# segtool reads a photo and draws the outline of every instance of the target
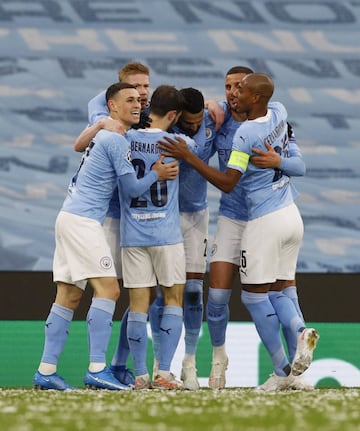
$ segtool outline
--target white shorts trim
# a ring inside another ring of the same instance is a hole
[[[56,244],[53,263],[53,278],[55,282],[62,282],[71,284],[75,284],[80,288],[84,289],[89,278],[107,277],[117,277],[113,260],[110,248],[106,240],[103,228],[100,223],[95,220],[83,217],[63,211],[60,211],[57,217],[55,225],[55,240]]]
[[[208,236],[209,214],[208,208],[202,210],[190,213],[186,212],[180,212],[180,220],[184,243],[186,263],[186,272],[200,273],[204,274],[206,270]]]
[[[245,221],[239,221],[223,216],[218,216],[216,233],[212,245],[210,255],[210,263],[215,262],[228,262],[240,266],[240,258],[241,242],[246,223]]]
[[[185,253],[183,243],[177,243],[179,244],[150,247],[122,247],[121,252],[123,267],[123,285],[127,288],[134,288],[153,287],[158,284],[168,287],[178,284],[185,284],[186,279],[185,264]]]
[[[303,235],[303,223],[298,209],[295,203],[291,205],[279,210],[256,219],[247,222],[243,235],[242,244],[242,256],[240,274],[242,284],[261,284],[274,282],[278,279],[283,280],[291,280],[295,278],[296,267],[299,252]],[[246,259],[246,265],[242,265],[245,263],[244,258]]]

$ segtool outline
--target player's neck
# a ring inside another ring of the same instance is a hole
[[[255,107],[251,110],[248,112],[247,117],[248,120],[254,120],[258,118],[265,117],[267,114],[267,106],[258,106],[260,107]]]
[[[236,110],[232,110],[231,113],[232,117],[235,121],[240,122],[246,121],[247,117],[247,114],[243,112],[239,113],[240,112],[236,112]]]
[[[150,127],[151,128],[157,128],[161,130],[166,131],[169,129],[169,122],[167,118],[165,117],[159,117],[155,115],[151,114],[150,115],[151,120]]]
[[[115,116],[112,116],[110,115],[111,118],[115,120],[119,121],[119,122],[124,130],[124,132],[126,132],[132,127],[132,123],[131,125],[128,121],[125,121]]]

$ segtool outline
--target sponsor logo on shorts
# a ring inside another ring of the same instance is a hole
[[[213,256],[216,254],[217,250],[217,245],[215,244],[213,244],[211,248],[211,250],[210,255]]]
[[[104,256],[106,257],[101,258],[100,262],[100,266],[105,269],[109,269],[112,268],[113,264],[112,258],[108,256]]]

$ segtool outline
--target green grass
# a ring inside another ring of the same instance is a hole
[[[214,391],[203,389],[197,392],[167,392],[155,390],[150,391],[122,392],[79,390],[74,392],[38,391],[31,389],[0,389],[0,431],[111,431],[115,430],[134,431],[193,431],[261,431],[351,431],[360,430],[360,388],[317,389],[311,392],[292,391],[288,392],[258,394],[251,389],[234,389],[230,388],[222,391]]]

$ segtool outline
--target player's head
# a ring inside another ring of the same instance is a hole
[[[239,113],[237,107],[237,99],[235,95],[239,83],[245,75],[253,73],[253,70],[247,67],[243,66],[234,66],[229,69],[226,74],[225,81],[225,95],[231,111],[235,113]]]
[[[123,125],[126,130],[134,124],[138,123],[140,119],[140,113],[141,109],[140,96],[135,86],[125,82],[119,82],[109,86],[106,92],[106,100],[109,110],[111,118],[119,120]]]
[[[262,73],[254,73],[243,76],[244,77],[238,85],[238,90],[236,94],[238,101],[238,108],[249,115],[251,112],[250,119],[256,114],[256,116],[265,115],[267,110],[267,105],[274,92],[274,85],[273,81],[269,75]]]
[[[167,85],[161,85],[156,88],[152,95],[150,102],[150,117],[153,118],[153,117],[162,118],[167,117],[169,124],[168,129],[172,127],[178,120],[182,112],[184,105],[184,100],[183,96],[180,91],[173,86]]]
[[[191,87],[180,89],[180,93],[184,96],[184,105],[182,113],[176,125],[181,129],[181,131],[185,134],[191,137],[195,135],[198,131],[203,121],[204,105],[205,104],[203,94],[198,90]]]
[[[122,67],[118,72],[119,82],[127,82],[135,86],[139,93],[141,98],[141,104],[143,110],[148,106],[150,91],[150,71],[149,67],[141,63],[137,62],[129,62]]]

